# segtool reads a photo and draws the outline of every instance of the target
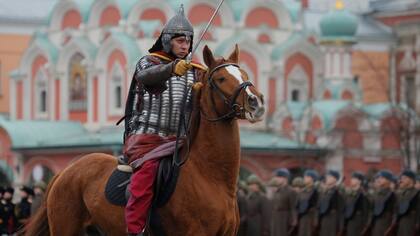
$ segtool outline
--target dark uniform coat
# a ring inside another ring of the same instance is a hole
[[[329,189],[325,190],[320,193],[319,206],[318,210],[319,212],[320,229],[319,236],[336,236],[343,228],[343,223],[344,199],[341,193],[339,192],[337,186]]]
[[[394,212],[396,205],[396,197],[392,190],[388,189],[382,189],[373,195],[373,216],[371,236],[384,236],[385,234],[392,224]]]
[[[364,192],[360,191],[350,191],[346,193],[345,200],[345,212],[344,210],[345,229],[346,235],[351,236],[362,236],[368,225],[368,222],[370,222],[370,204],[368,199]]]
[[[410,236],[419,235],[418,227],[420,226],[420,196],[419,191],[414,188],[404,190],[399,193],[397,197],[398,199],[398,204],[396,212],[396,216],[398,220],[398,225],[397,236]]]
[[[28,198],[22,198],[20,203],[16,206],[16,216],[18,223],[18,229],[19,229],[26,223],[29,218],[31,214],[31,204],[28,200]]]
[[[296,205],[297,195],[290,186],[284,186],[286,187],[281,187],[275,192],[271,201],[271,207],[272,211],[271,218],[271,236],[286,236],[291,229],[297,222],[297,216]]]
[[[15,231],[16,227],[15,209],[15,205],[10,201],[6,201],[4,199],[0,201],[0,235],[3,234],[11,234]]]
[[[35,194],[35,195],[32,202],[31,207],[31,215],[34,215],[35,213],[41,205],[44,197],[44,194],[42,193],[40,194]]]
[[[244,194],[238,193],[237,195],[237,199],[239,211],[240,219],[240,224],[238,234],[238,236],[244,236],[246,235],[246,231],[247,213],[247,204],[246,197]]]
[[[318,207],[317,209],[318,203],[318,191],[313,187],[306,187],[298,196],[298,200],[297,209],[299,217],[298,228],[298,236],[309,236],[314,235],[316,227],[318,226]]]
[[[269,236],[270,212],[268,201],[266,197],[260,192],[253,192],[248,195],[247,200],[247,219],[246,236]]]

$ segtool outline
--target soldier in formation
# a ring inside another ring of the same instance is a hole
[[[332,235],[343,236],[420,236],[420,179],[413,171],[407,170],[402,171],[398,176],[387,170],[380,170],[370,181],[362,172],[353,172],[344,188],[343,178],[336,170],[328,170],[322,179],[316,170],[305,170],[303,177],[295,177],[289,186],[291,174],[285,167],[275,170],[269,184],[269,191],[265,192],[264,187],[260,179],[253,175],[248,178],[247,185],[239,182],[238,191],[238,203],[241,223],[238,235],[255,236],[283,236],[293,236]]]

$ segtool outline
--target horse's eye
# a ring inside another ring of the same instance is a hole
[[[225,77],[221,77],[217,80],[221,83],[225,81]]]

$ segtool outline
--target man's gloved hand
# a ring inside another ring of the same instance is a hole
[[[173,73],[177,75],[178,76],[182,76],[186,74],[188,70],[190,70],[193,66],[190,64],[185,61],[187,60],[178,60],[173,68]]]

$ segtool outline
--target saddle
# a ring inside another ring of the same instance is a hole
[[[160,159],[158,172],[154,181],[154,197],[152,205],[152,208],[159,208],[165,205],[173,193],[175,189],[179,174],[180,166],[174,164],[173,161],[172,155],[169,155]],[[124,157],[120,156],[118,159],[118,165],[109,178],[105,188],[105,195],[107,200],[112,204],[120,206],[126,206],[130,195],[128,187],[131,179],[132,171],[131,167],[128,164]]]

